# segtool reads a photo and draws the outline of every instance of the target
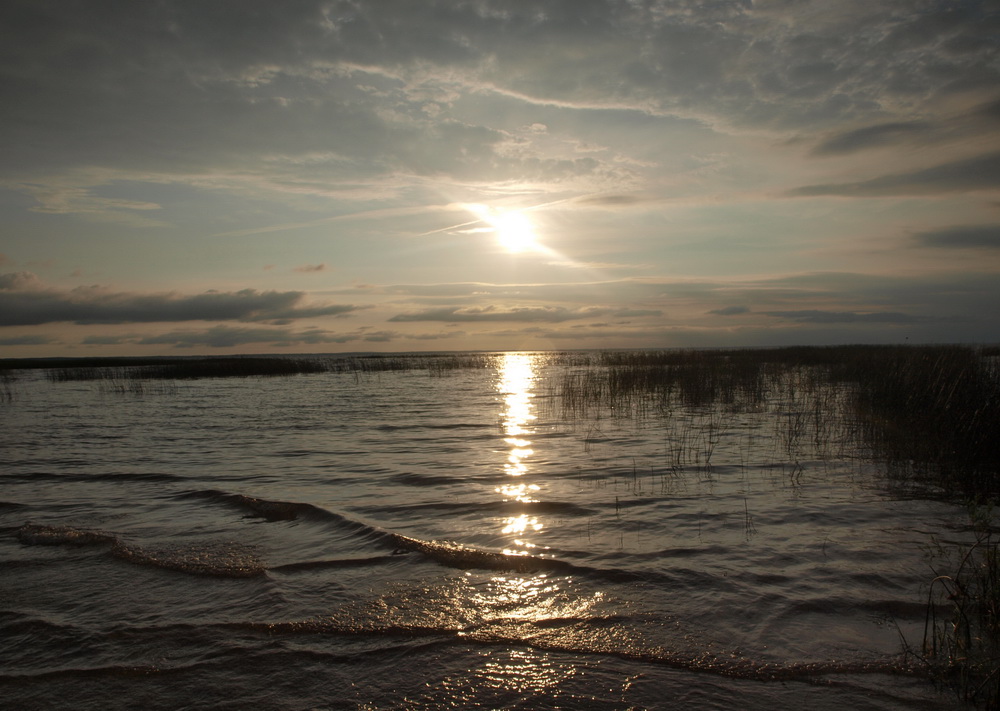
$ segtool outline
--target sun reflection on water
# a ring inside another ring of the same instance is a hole
[[[536,494],[541,490],[540,485],[523,480],[530,475],[530,459],[534,454],[531,438],[534,434],[533,390],[536,379],[536,356],[524,353],[505,353],[500,360],[496,388],[502,399],[501,423],[505,437],[504,442],[508,445],[506,461],[503,466],[505,474],[512,479],[503,483],[494,490],[507,501],[515,501],[527,504],[537,502]],[[505,518],[501,533],[517,536],[506,549],[505,553],[525,554],[525,549],[538,547],[525,539],[525,535],[540,533],[545,525],[534,516],[521,514]]]

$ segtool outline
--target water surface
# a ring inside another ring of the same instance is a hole
[[[0,585],[0,689],[11,708],[326,709],[478,708],[929,709],[956,707],[954,698],[911,670],[901,654],[901,637],[919,645],[933,544],[967,539],[964,513],[949,504],[898,493],[880,467],[848,440],[841,423],[806,409],[793,389],[775,391],[767,407],[736,412],[717,406],[674,406],[639,417],[623,411],[565,410],[556,383],[571,365],[537,354],[500,354],[479,368],[152,383],[141,393],[116,393],[96,382],[49,383],[38,370],[12,384],[12,400],[1,404]]]

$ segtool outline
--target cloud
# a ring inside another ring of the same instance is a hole
[[[804,323],[819,324],[850,323],[872,323],[911,324],[922,320],[909,314],[894,312],[874,312],[862,313],[841,311],[803,310],[795,310],[793,311],[776,311],[762,312],[768,316],[786,319]]]
[[[0,337],[0,346],[22,346],[45,345],[58,343],[58,339],[40,334],[26,334],[16,336],[4,337]]]
[[[175,294],[141,294],[111,291],[97,286],[81,287],[67,291],[46,288],[34,274],[22,272],[0,275],[0,326],[36,325],[59,322],[72,322],[80,324],[106,324],[229,320],[260,321],[345,315],[362,307],[351,305],[304,305],[305,292],[291,291],[283,292],[246,289],[235,292],[211,292],[190,296]]]
[[[855,152],[866,149],[885,147],[922,136],[931,131],[931,126],[927,122],[915,121],[908,122],[892,122],[875,125],[843,132],[831,136],[814,148],[812,152],[817,155],[841,155]]]
[[[84,337],[80,342],[84,345],[120,345],[130,343],[136,341],[136,336],[132,335],[93,335]]]
[[[38,277],[33,273],[25,271],[0,274],[0,291],[39,291],[45,289],[44,285]]]
[[[385,331],[373,332],[362,329],[348,333],[337,333],[319,329],[308,329],[301,331],[271,328],[243,328],[224,326],[218,326],[207,329],[193,330],[176,330],[161,334],[142,337],[132,342],[141,345],[169,345],[179,348],[189,348],[199,346],[206,346],[212,348],[230,348],[248,345],[263,344],[271,346],[290,346],[324,344],[341,344],[355,341],[368,342],[385,342],[394,338],[397,334]]]
[[[714,309],[707,312],[710,314],[727,316],[730,315],[738,315],[751,312],[749,308],[745,306],[730,306],[722,308]]]
[[[607,314],[612,310],[606,308],[592,307],[571,310],[563,307],[549,306],[515,307],[505,308],[493,306],[479,307],[429,309],[425,311],[395,315],[388,320],[394,322],[440,321],[449,322],[558,322],[595,317]]]
[[[308,273],[325,271],[327,269],[327,265],[325,263],[321,263],[316,265],[304,265],[293,268],[294,272]]]
[[[575,201],[576,204],[585,205],[592,205],[602,207],[607,207],[630,206],[642,203],[649,199],[638,195],[620,194],[612,194],[608,195],[597,195],[580,198]]]
[[[937,248],[986,249],[1000,249],[1000,225],[994,224],[974,225],[946,227],[917,233],[913,236],[917,246]]]
[[[824,196],[877,197],[909,195],[929,195],[1000,188],[1000,151],[988,154],[942,164],[920,170],[887,175],[862,182],[812,185],[793,189],[788,194],[792,196]]]
[[[662,316],[663,312],[658,309],[622,309],[620,310],[612,311],[611,315],[617,318],[653,317]]]
[[[358,183],[397,173],[482,180],[527,179],[558,181],[573,176],[615,172],[612,161],[577,162],[531,141],[511,152],[512,140],[524,134],[545,141],[563,125],[537,114],[542,105],[584,112],[626,111],[644,115],[681,116],[718,126],[828,127],[840,121],[889,125],[893,107],[920,105],[948,91],[984,92],[996,86],[997,72],[990,50],[996,15],[983,3],[966,3],[961,11],[924,2],[852,4],[849,11],[821,2],[767,3],[619,2],[608,1],[532,3],[380,0],[336,3],[314,0],[278,7],[264,0],[241,2],[239,16],[197,4],[153,3],[64,5],[8,0],[0,17],[8,78],[0,87],[6,130],[3,138],[7,173],[55,174],[75,165],[193,175],[225,168],[246,175],[286,173],[291,162],[308,167],[318,185],[340,180]],[[157,205],[104,203],[93,193],[62,203],[43,197],[42,209],[87,210],[133,216]],[[469,99],[500,98],[515,110],[510,122],[473,120],[455,109]]]
[[[562,260],[548,262],[549,265],[567,269],[594,270],[624,270],[628,271],[637,270],[648,270],[654,266],[648,263],[644,264],[631,264],[611,262],[601,262],[591,261],[587,262]]]

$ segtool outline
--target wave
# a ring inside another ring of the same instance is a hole
[[[457,423],[427,424],[421,423],[419,424],[398,425],[386,424],[381,424],[373,427],[374,430],[383,431],[407,431],[430,430],[496,430],[496,424],[470,423]]]
[[[346,533],[363,542],[378,546],[396,556],[414,552],[442,566],[464,570],[475,569],[522,573],[538,572],[566,575],[580,575],[609,582],[649,582],[674,583],[677,576],[655,571],[631,571],[615,567],[605,568],[573,563],[559,558],[497,552],[448,541],[424,540],[388,531],[312,504],[272,500],[215,490],[202,490],[180,494],[185,498],[198,498],[237,507],[251,517],[258,517],[270,522],[311,520],[333,526],[340,533]],[[349,557],[276,566],[271,570],[292,571],[327,566],[332,567],[362,565],[365,558]],[[572,513],[585,516],[586,509],[575,505],[556,502],[538,502],[538,506],[547,513]],[[373,564],[389,563],[393,558],[376,556],[368,559]]]
[[[75,482],[93,482],[108,481],[117,483],[130,481],[159,483],[160,482],[185,482],[186,477],[168,473],[160,472],[93,472],[88,469],[81,473],[66,472],[58,473],[52,472],[4,473],[4,479],[10,481],[23,481],[27,482],[44,481]],[[81,460],[77,465],[83,467],[92,464]]]
[[[361,509],[367,513],[402,513],[429,510],[437,512],[459,512],[480,513],[556,515],[583,517],[595,514],[591,509],[567,502],[551,501],[522,502],[516,501],[463,502],[438,501],[429,503],[367,506]]]
[[[113,556],[129,562],[192,574],[232,578],[242,578],[263,575],[266,569],[252,547],[235,542],[222,541],[191,545],[149,549],[125,541],[117,534],[102,530],[26,523],[18,529],[17,537],[25,545],[108,546]]]
[[[348,530],[368,542],[380,545],[394,554],[417,553],[443,566],[461,569],[480,569],[513,572],[547,572],[561,574],[582,574],[619,582],[649,579],[649,575],[616,569],[612,570],[596,569],[553,558],[496,552],[452,542],[423,540],[384,530],[314,505],[264,499],[212,490],[206,490],[183,495],[219,501],[242,508],[250,515],[262,517],[269,521],[287,521],[302,518],[310,518],[334,524],[340,530]],[[555,507],[545,510],[565,512],[570,509],[577,511],[582,509],[571,504],[543,503],[543,507]],[[317,565],[345,565],[342,559],[335,561],[316,561]],[[346,565],[354,565],[353,559],[347,559]],[[379,562],[386,562],[379,558],[375,558]],[[297,566],[309,566],[304,563]]]
[[[323,560],[305,561],[285,564],[269,567],[269,571],[284,573],[328,569],[337,569],[357,567],[365,567],[396,563],[399,559],[394,555],[388,555]]]
[[[200,499],[215,503],[221,503],[244,511],[247,517],[262,518],[269,522],[309,520],[331,525],[340,530],[374,542],[382,542],[388,534],[374,527],[312,504],[265,499],[211,489],[207,490],[189,491],[176,496],[181,499]]]
[[[179,499],[199,499],[233,507],[245,512],[247,517],[261,518],[268,522],[313,521],[332,528],[349,539],[381,548],[387,555],[362,555],[267,566],[252,546],[229,541],[206,542],[199,544],[151,549],[126,541],[117,533],[97,529],[27,523],[17,529],[17,536],[22,543],[30,545],[108,546],[113,556],[125,561],[193,574],[226,577],[251,577],[264,575],[270,570],[283,573],[327,567],[353,567],[388,564],[407,554],[416,554],[441,566],[463,570],[476,569],[516,573],[547,573],[561,575],[576,575],[617,583],[627,582],[672,583],[691,571],[676,570],[670,573],[648,570],[638,571],[582,564],[555,557],[499,552],[448,541],[425,540],[385,530],[311,504],[259,498],[216,490],[197,490],[175,495]],[[585,510],[570,504],[556,503],[538,503],[546,512],[577,513]]]
[[[431,487],[445,485],[454,485],[457,479],[453,476],[426,474],[421,474],[410,472],[405,472],[392,475],[388,478],[394,483],[411,486],[421,487],[426,486]]]
[[[143,676],[153,674],[161,671],[158,667],[150,665],[109,665],[97,667],[73,667],[60,669],[21,673],[0,673],[0,682],[9,683],[13,682],[38,681],[68,677]]]
[[[222,622],[206,625],[175,625],[150,629],[134,629],[134,633],[178,636],[213,629],[223,634],[260,634],[270,639],[278,636],[289,637],[324,636],[370,640],[425,640],[429,644],[450,644],[519,647],[571,655],[609,657],[646,664],[739,679],[769,682],[814,681],[825,676],[886,674],[928,677],[933,670],[902,653],[871,658],[839,659],[795,662],[765,661],[737,653],[720,654],[703,648],[671,649],[645,641],[633,618],[623,615],[574,615],[536,619],[496,618],[465,625],[458,621],[424,624],[348,613],[336,616],[295,621],[261,622],[248,621]],[[388,651],[381,645],[367,653],[380,654]],[[348,658],[355,658],[362,651],[350,650]],[[438,615],[426,615],[432,620]]]

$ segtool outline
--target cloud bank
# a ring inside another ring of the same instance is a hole
[[[210,292],[189,296],[174,294],[140,294],[110,291],[99,286],[81,287],[68,291],[47,288],[31,273],[0,274],[0,326],[21,326],[65,322],[80,324],[117,324],[196,321],[283,321],[314,317],[346,315],[360,308],[352,305],[304,306],[305,292],[262,292],[247,288],[236,292]]]

